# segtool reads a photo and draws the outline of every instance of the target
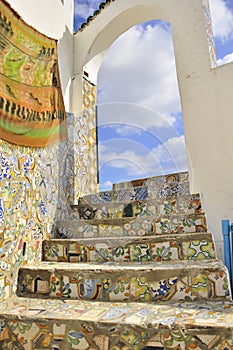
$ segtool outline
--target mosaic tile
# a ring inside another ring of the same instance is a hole
[[[87,258],[87,253],[85,249],[77,243],[72,243],[67,246],[67,260],[70,262],[72,262],[89,261],[88,256]]]
[[[192,285],[191,289],[193,293],[194,294],[199,298],[204,298],[206,299],[212,296],[212,292],[210,289],[210,285],[208,280],[208,276],[204,274],[199,274],[192,279]]]
[[[124,318],[127,312],[127,309],[124,307],[119,306],[115,306],[111,305],[113,306],[107,310],[106,311],[101,317],[101,321],[107,323],[113,323],[111,322],[117,323]]]
[[[199,298],[196,294],[192,292],[192,288],[190,287],[192,283],[192,281],[191,276],[185,276],[187,277],[183,277],[182,280],[178,280],[176,284],[176,288],[178,296],[178,299],[179,301],[194,302],[199,300]]]
[[[150,235],[152,231],[152,223],[148,220],[135,220],[131,223],[128,223],[124,225],[123,230],[123,235],[126,236],[143,236]]]
[[[57,341],[60,341],[64,339],[66,335],[66,333],[67,325],[62,323],[54,323],[53,326],[53,339]]]
[[[17,321],[19,322],[9,322],[9,327],[14,333],[17,337],[19,340],[21,347],[23,346],[23,349],[28,350],[32,350],[36,348],[38,344],[38,338],[39,338],[41,334],[46,335],[46,333],[42,333],[41,329],[40,328],[36,323],[21,322]],[[28,339],[30,339],[30,342],[28,342]]]
[[[58,274],[52,273],[50,277],[50,288],[49,295],[51,298],[55,297],[53,298],[61,297],[62,295],[62,277],[57,275]]]
[[[157,282],[151,282],[149,283],[151,298],[151,300],[155,301],[156,300],[167,300],[171,299],[176,292],[177,290],[174,288],[178,280],[178,278],[177,277],[173,277],[165,280],[161,280]]]
[[[107,350],[109,349],[109,338],[107,336],[101,335],[99,336],[94,337],[94,340],[98,348],[99,347],[100,349]]]
[[[130,283],[130,296],[131,300],[138,301],[151,301],[151,294],[149,288],[149,284],[146,278],[144,277],[136,278],[138,277],[132,277]]]
[[[80,294],[79,289],[79,280],[78,276],[69,274],[70,275],[64,275],[62,276],[61,291],[61,295],[63,298],[67,298],[78,299]]]
[[[208,259],[212,259],[216,258],[214,246],[214,244],[212,241],[208,241],[204,239],[202,240],[196,240],[189,242],[183,242],[182,244],[183,254],[183,258],[186,260],[191,260]]]
[[[232,336],[230,339],[226,340],[222,340],[220,344],[213,348],[213,350],[231,350],[233,347],[233,341]]]
[[[112,350],[129,350],[131,347],[130,348],[128,344],[127,346],[127,343],[121,340],[118,340],[114,346],[109,349]]]
[[[111,206],[108,210],[108,217],[113,219],[122,218],[123,216],[123,206],[122,206],[115,208],[111,208]]]
[[[95,261],[102,262],[113,261],[113,256],[112,247],[109,247],[107,244],[103,243],[96,243],[95,246],[95,250],[90,250],[90,261]]]
[[[20,275],[19,273],[18,284],[18,293],[19,295],[25,293],[43,295],[49,295],[50,289],[50,276],[49,272],[45,271],[44,270],[40,276],[36,271],[34,271],[24,270]]]
[[[133,261],[139,261],[137,262],[144,261],[149,261],[151,260],[150,251],[150,245],[145,243],[144,244],[130,245],[130,260]]]
[[[156,208],[157,210],[155,203],[154,205],[140,202],[137,202],[133,204],[132,208],[133,212],[133,216],[137,217],[138,216],[149,216],[156,215],[157,211]]]
[[[198,214],[198,213],[202,212],[201,202],[200,197],[197,193],[196,195],[190,195],[186,197],[179,197],[177,198],[178,208],[179,212],[184,212],[188,214],[192,214],[194,213]]]
[[[180,253],[180,249],[178,245],[175,241],[169,241],[171,242],[153,243],[150,244],[151,248],[151,254],[152,260],[157,261],[168,261],[172,260],[179,259],[181,254]]]
[[[68,344],[70,349],[86,350],[89,349],[89,343],[82,333],[80,333],[75,330],[71,330],[68,335]]]
[[[214,40],[214,36],[213,32],[211,15],[210,10],[210,6],[208,1],[204,0],[202,4],[203,5],[203,9],[205,20],[205,26],[208,43],[209,53],[209,55],[211,62],[212,69],[213,68],[217,66],[216,53],[216,49]]]
[[[172,198],[174,199],[168,200],[160,201],[160,214],[161,216],[165,215],[169,215],[178,213],[179,208],[178,207],[178,200],[176,198]]]
[[[209,274],[208,279],[211,283],[213,289],[212,293],[213,293],[215,297],[221,297],[223,296],[229,299],[231,298],[230,286],[229,285],[229,280],[228,276],[225,271],[216,271],[215,273],[213,272]]]
[[[86,300],[102,300],[103,290],[103,284],[101,279],[92,279],[84,278],[80,283],[79,281],[80,294],[81,298],[85,299]]]
[[[115,248],[113,248],[113,260],[116,262],[126,262],[130,261],[130,249],[129,245],[125,245],[127,246],[119,246]]]
[[[171,349],[175,349],[186,350],[187,348],[192,349],[192,348],[196,349],[197,348],[195,343],[193,343],[192,339],[193,338],[188,335],[185,335],[184,333],[179,330],[175,330],[173,331],[167,332],[163,335],[161,340],[162,344],[165,348],[165,349],[169,347]]]
[[[130,283],[129,279],[125,278],[121,277],[123,278],[120,278],[110,287],[109,292],[109,300],[114,301],[125,301],[129,300],[130,294]]]
[[[206,220],[205,215],[192,215],[188,216],[188,215],[181,216],[181,215],[177,216],[173,215],[174,216],[166,217],[161,217],[159,221],[155,223],[153,232],[157,234],[174,234],[183,233],[202,232],[206,232],[207,229],[206,224]]]
[[[124,230],[121,226],[111,225],[99,225],[98,230],[99,228],[99,236],[102,237],[119,237],[124,235]]]
[[[63,261],[68,261],[68,257],[66,251],[65,249],[64,251],[64,247],[58,244],[54,244],[53,246],[49,245],[50,246],[44,244],[43,247],[43,260],[54,261],[58,261],[56,262]]]

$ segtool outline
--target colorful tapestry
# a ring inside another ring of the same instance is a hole
[[[47,37],[26,24],[14,10],[4,0],[0,0],[0,138],[15,144],[38,147],[42,147],[47,145],[67,138],[66,116],[60,83],[58,67],[57,41]]]

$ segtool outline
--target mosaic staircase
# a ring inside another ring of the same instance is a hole
[[[167,349],[226,350],[233,349],[233,306],[227,269],[216,257],[212,234],[207,232],[205,214],[202,209],[199,194],[189,194],[188,173],[181,173],[113,185],[113,190],[86,196],[80,199],[79,204],[72,206],[69,220],[57,223],[56,238],[44,241],[42,248],[42,261],[19,269],[17,291],[17,295],[0,303],[0,311],[2,323],[7,319],[7,326],[2,327],[0,342],[0,349],[20,349],[24,350],[109,349],[114,350]]]

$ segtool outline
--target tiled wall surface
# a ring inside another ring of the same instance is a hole
[[[1,296],[8,295],[18,267],[25,262],[29,263],[40,258],[40,248],[41,240],[48,236],[51,229],[54,218],[58,216],[64,217],[67,210],[65,201],[68,196],[69,188],[67,181],[60,181],[65,179],[65,164],[61,164],[60,159],[62,159],[61,152],[67,151],[67,142],[63,142],[62,144],[48,147],[43,149],[18,146],[0,140],[1,154],[1,166],[0,181],[1,195],[0,203],[1,217],[0,221],[1,241],[1,257],[0,261],[1,275],[0,283],[1,291]]]
[[[14,289],[16,275],[19,266],[40,259],[40,249],[42,240],[49,237],[54,221],[68,218],[68,205],[74,202],[76,196],[83,195],[97,188],[96,179],[96,167],[89,164],[96,164],[95,113],[95,88],[85,80],[83,86],[87,101],[91,100],[91,104],[85,103],[85,108],[81,116],[68,115],[68,125],[69,139],[59,144],[43,148],[36,148],[19,146],[0,140],[0,162],[1,166],[0,175],[0,299],[11,294]]]
[[[211,17],[210,11],[209,2],[208,0],[202,0],[203,4],[203,10],[205,18],[206,26],[206,31],[208,43],[210,59],[212,68],[217,66],[216,55],[216,49],[214,43],[214,39]]]
[[[93,193],[98,191],[97,178],[97,158],[96,135],[96,94],[97,92],[96,87],[83,77],[83,108],[82,113],[74,117],[73,138],[73,151],[75,156],[74,163],[74,202],[77,202],[79,197],[85,194]]]

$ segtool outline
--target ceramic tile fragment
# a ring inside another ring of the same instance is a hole
[[[117,278],[119,279],[113,284],[111,286],[109,290],[109,300],[114,301],[125,301],[129,300],[130,294],[130,284],[129,279],[122,277],[121,278]]]
[[[156,243],[152,243],[150,244],[151,250],[151,256],[153,261],[167,261],[172,260],[179,259],[179,247],[177,246],[175,242],[171,241],[170,242]]]

